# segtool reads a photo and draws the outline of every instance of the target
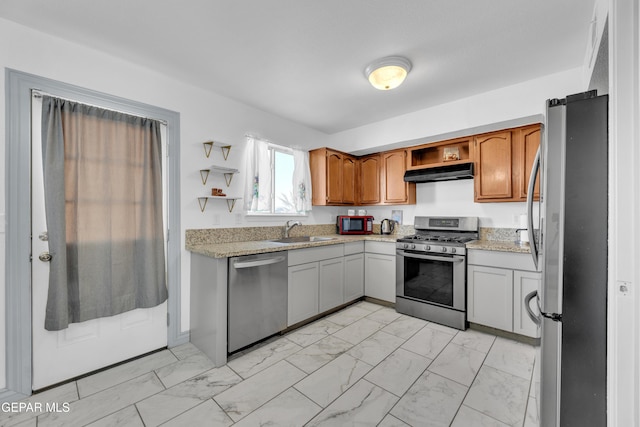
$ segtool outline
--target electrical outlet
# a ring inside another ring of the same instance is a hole
[[[242,218],[242,214],[237,213],[236,215],[235,213],[235,222],[238,226],[239,225],[243,223]]]
[[[218,214],[214,214],[212,218],[212,225],[220,225],[220,215]]]

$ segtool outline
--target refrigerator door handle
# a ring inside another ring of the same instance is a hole
[[[532,257],[534,262],[535,268],[538,269],[538,261],[539,253],[535,238],[533,223],[533,195],[540,165],[540,159],[541,153],[539,146],[533,163],[528,187],[527,198],[528,233]]]
[[[530,303],[532,299],[536,298],[538,294],[537,290],[535,290],[526,295],[524,299],[524,305],[528,315],[533,322],[537,325],[539,326],[541,323],[541,318],[534,313],[530,306]]]

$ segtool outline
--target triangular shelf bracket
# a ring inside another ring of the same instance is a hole
[[[234,174],[232,173],[225,173],[222,175],[224,175],[227,187],[229,187],[232,180]]]
[[[231,147],[230,145],[224,145],[220,147],[222,148],[221,149],[224,159],[227,160]]]
[[[210,140],[211,141],[207,141],[203,142],[204,151],[207,158],[209,158],[211,151],[214,146],[216,146],[220,147],[223,156],[226,161],[227,159],[232,145],[217,142]]]
[[[204,212],[208,199],[208,197],[198,197],[198,200],[201,212]]]
[[[210,171],[209,169],[201,169],[200,172],[201,178],[203,185],[207,185],[206,184]]]
[[[227,204],[229,212],[232,212],[235,205],[237,199],[233,198],[235,199],[227,199]]]
[[[203,143],[205,154],[206,157],[209,158],[214,142],[212,141],[205,141],[207,142],[203,142]]]

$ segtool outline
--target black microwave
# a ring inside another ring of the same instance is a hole
[[[337,217],[336,225],[338,234],[373,234],[373,216],[354,216],[342,215]]]

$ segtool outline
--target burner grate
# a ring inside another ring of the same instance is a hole
[[[431,234],[426,234],[418,234],[405,236],[398,240],[403,241],[408,241],[413,242],[417,241],[434,242],[451,243],[455,243],[462,244],[473,240],[477,240],[477,234],[473,233],[473,235],[453,235]]]

